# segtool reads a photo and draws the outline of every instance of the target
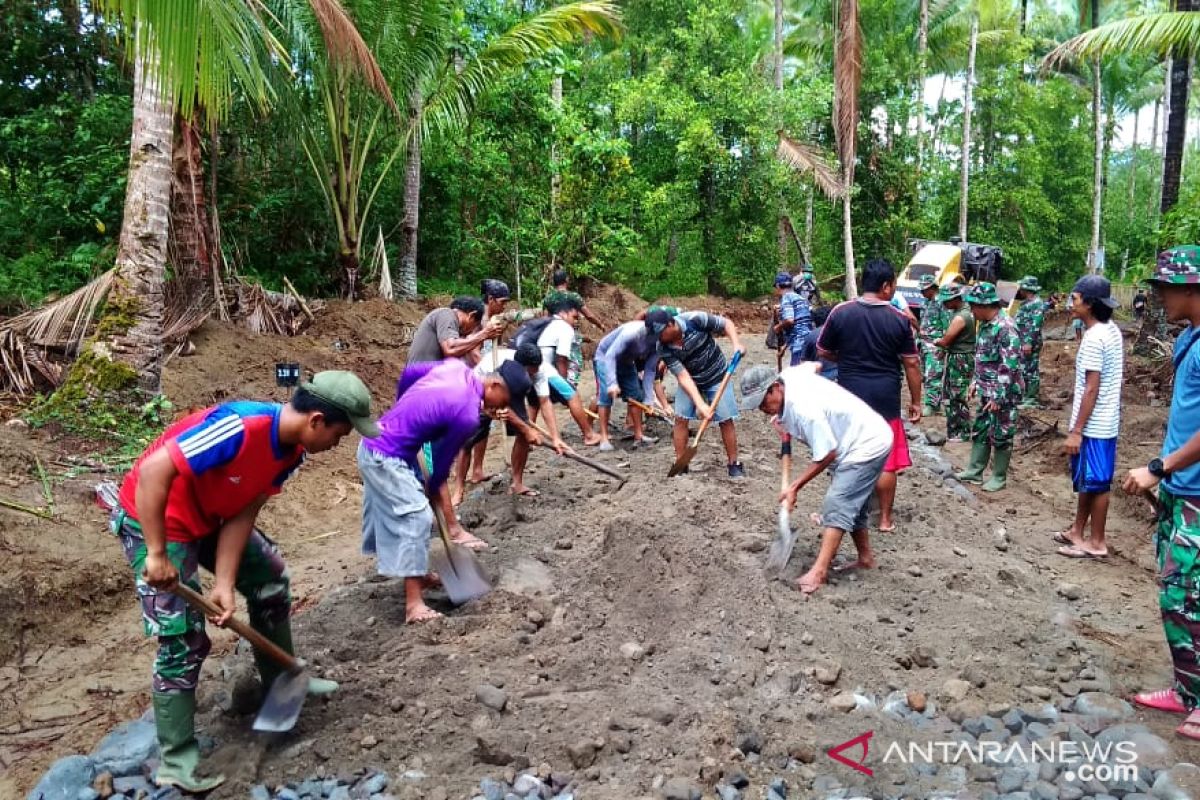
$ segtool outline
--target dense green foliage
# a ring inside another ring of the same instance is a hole
[[[788,51],[783,92],[772,88],[772,5],[758,0],[630,0],[622,5],[625,33],[618,41],[596,39],[510,72],[482,99],[464,130],[424,141],[418,278],[423,291],[465,290],[487,275],[517,280],[532,293],[555,263],[583,276],[622,283],[645,296],[704,292],[761,295],[779,264],[776,234],[781,209],[803,242],[810,182],[776,159],[777,131],[832,152],[829,6],[820,0],[788,1]],[[13,311],[75,287],[111,263],[120,227],[130,128],[130,82],[118,32],[72,0],[7,4],[0,41],[7,56],[0,77],[0,311]],[[1027,39],[1015,34],[1015,2],[984,19],[991,29],[981,40],[971,153],[970,239],[1004,247],[1010,278],[1030,271],[1060,289],[1084,268],[1090,232],[1093,139],[1088,76],[1036,70],[1041,54],[1077,28],[1075,19],[1034,3]],[[909,237],[946,238],[957,230],[962,107],[959,91],[930,110],[926,125],[936,133],[919,172],[915,134],[917,0],[861,0],[865,52],[853,217],[857,257],[886,256],[902,264]],[[234,268],[276,286],[285,274],[305,293],[333,293],[339,286],[337,230],[302,146],[308,103],[285,104],[269,117],[241,101],[205,145],[207,168],[214,168],[224,257]],[[1200,239],[1200,192],[1185,174],[1179,205],[1161,222],[1155,212],[1161,159],[1146,147],[1123,148],[1110,124],[1103,228],[1109,274],[1145,268],[1159,245]],[[364,265],[381,229],[394,272],[400,258],[405,169],[397,162],[382,183],[362,238]],[[505,0],[464,0],[452,26],[466,53],[538,9]],[[1150,61],[1113,70],[1104,88],[1110,118],[1151,104],[1163,71]],[[822,277],[842,272],[841,206],[816,194],[811,257]],[[931,86],[947,72],[958,87],[965,64],[960,18],[947,17],[931,35]],[[382,144],[365,166],[363,184],[371,186],[404,131],[385,121]],[[562,77],[562,108],[550,96],[553,77]],[[794,268],[801,258],[793,245],[787,258]]]

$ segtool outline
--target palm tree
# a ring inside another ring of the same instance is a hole
[[[279,65],[291,65],[290,51],[280,40],[290,22],[303,18],[315,19],[330,57],[364,78],[369,86],[386,95],[388,90],[367,48],[337,0],[284,0],[274,15],[255,0],[162,3],[155,0],[99,0],[99,10],[124,18],[130,32],[135,81],[130,163],[124,216],[111,290],[93,341],[71,371],[63,397],[74,397],[81,386],[89,396],[94,388],[137,389],[153,394],[159,392],[162,356],[163,289],[167,251],[175,113],[189,119],[201,107],[211,120],[222,120],[237,96],[242,96],[263,111],[276,99],[268,74]]]
[[[852,231],[851,199],[854,180],[862,64],[862,39],[859,25],[857,0],[836,0],[834,8],[834,130],[842,176],[843,238],[845,269],[845,294],[848,299],[858,297]]]
[[[377,55],[390,84],[409,98],[403,119],[392,125],[378,99],[365,92],[354,91],[342,70],[315,68],[310,104],[324,113],[307,115],[304,122],[304,148],[334,221],[339,241],[338,264],[345,292],[352,294],[361,260],[362,237],[377,194],[401,155],[405,156],[403,248],[396,289],[400,297],[415,297],[421,178],[421,150],[425,138],[432,134],[449,135],[465,127],[480,98],[511,71],[588,36],[616,36],[620,30],[619,14],[613,0],[586,0],[553,8],[526,19],[464,57],[470,43],[455,41],[454,0],[350,0],[348,4]],[[376,168],[370,185],[363,185],[373,164]]]

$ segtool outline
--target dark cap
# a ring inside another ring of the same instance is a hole
[[[1080,294],[1084,302],[1098,301],[1113,309],[1120,307],[1120,303],[1111,296],[1111,285],[1109,280],[1099,275],[1086,275],[1077,280],[1071,292]]]
[[[793,278],[788,272],[780,272],[775,276],[774,283],[775,287],[791,287],[793,283]]]
[[[485,279],[481,285],[481,293],[486,298],[506,299],[510,297],[511,293],[507,284],[503,281],[496,279]]]
[[[739,403],[739,410],[746,411],[758,409],[767,393],[779,378],[779,372],[769,366],[757,365],[750,368],[741,378],[740,385],[742,397]]]
[[[645,319],[645,324],[647,329],[654,338],[659,338],[664,329],[675,319],[666,311],[661,309],[656,309],[648,312]]]

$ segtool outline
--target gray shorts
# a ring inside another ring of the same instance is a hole
[[[362,530],[362,552],[366,555],[376,555],[378,574],[395,577],[420,577],[429,573],[428,555],[433,513],[421,484],[409,465],[402,460],[381,455],[360,442],[357,459],[363,483]]]
[[[871,461],[842,465],[833,471],[831,484],[825,496],[822,511],[822,525],[850,532],[867,529],[868,507],[876,484],[888,459],[887,453]]]

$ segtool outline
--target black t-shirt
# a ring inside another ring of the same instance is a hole
[[[508,387],[510,394],[509,410],[527,424],[529,419],[526,407],[526,399],[534,394],[533,383],[525,366],[511,359],[502,363],[498,369],[498,373]]]
[[[900,389],[902,357],[918,355],[909,319],[890,304],[859,299],[840,303],[830,314],[821,332],[818,342],[820,349],[836,354],[838,363],[838,382],[889,421],[901,417]]]

